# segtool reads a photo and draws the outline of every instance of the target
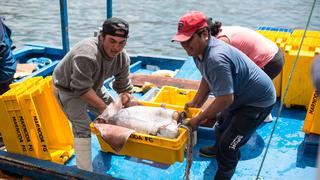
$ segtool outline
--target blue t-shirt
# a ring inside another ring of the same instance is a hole
[[[234,94],[234,102],[229,106],[229,110],[232,110],[241,106],[267,107],[275,103],[276,97],[275,89],[271,79],[243,53],[239,50],[211,36],[202,61],[195,57],[194,56],[194,61],[209,86],[210,90],[216,97],[230,94]]]

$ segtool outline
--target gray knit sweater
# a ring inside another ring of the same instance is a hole
[[[109,59],[106,55],[103,49],[102,45],[99,41],[99,37],[92,37],[83,40],[76,44],[66,55],[56,67],[53,73],[53,80],[55,87],[63,91],[66,91],[76,96],[81,96],[92,88],[96,92],[100,90],[103,85],[103,82],[108,78],[114,76],[115,78],[113,85],[114,90],[118,92],[118,93],[131,90],[131,82],[129,78],[129,73],[130,59],[124,49],[119,55],[112,59]]]

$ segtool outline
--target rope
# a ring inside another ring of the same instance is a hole
[[[258,180],[261,178],[260,175],[263,165],[265,161],[266,156],[268,152],[268,150],[270,146],[271,140],[273,136],[275,129],[276,126],[281,113],[283,108],[284,100],[286,97],[290,83],[291,83],[294,72],[297,62],[302,46],[304,40],[311,18],[316,2],[316,0],[314,0],[310,13],[308,19],[306,26],[304,30],[304,35],[303,33],[302,39],[300,43],[296,57],[294,61],[294,63],[290,73],[288,82],[286,85],[286,86],[283,98],[281,100],[280,107],[277,114],[277,117],[273,126],[273,128],[269,139],[267,145],[266,150],[263,157],[262,161],[259,168],[258,173],[256,177],[256,180]]]
[[[185,125],[181,125],[179,126],[187,130],[188,136],[186,151],[187,155],[186,159],[187,159],[185,170],[184,177],[187,180],[189,180],[190,169],[191,169],[193,159],[192,154],[193,154],[192,149],[193,149],[192,145],[193,139],[193,135],[192,131],[193,132],[191,127]]]

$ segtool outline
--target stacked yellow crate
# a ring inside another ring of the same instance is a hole
[[[9,153],[10,152],[16,153],[54,162],[61,164],[65,163],[72,155],[74,151],[73,146],[73,141],[71,129],[67,119],[54,98],[52,80],[50,76],[44,79],[41,77],[36,77],[28,79],[21,83],[12,85],[10,90],[1,96],[0,97],[0,110],[2,125],[0,126],[0,130],[6,147]]]
[[[186,89],[180,89],[175,87],[169,86],[163,86],[159,92],[154,98],[152,101],[158,103],[163,103],[172,105],[177,106],[184,107],[185,104],[192,101],[192,100],[196,94],[197,91],[196,90]]]
[[[26,124],[24,116],[23,117],[21,107],[17,100],[17,96],[21,95],[25,91],[38,83],[41,78],[31,78],[33,79],[28,79],[19,85],[19,88],[15,88],[11,89],[1,96],[0,97],[0,106],[1,122],[0,131],[2,135],[7,151],[10,152],[25,155],[34,156],[34,147],[30,140],[32,135],[31,135],[30,131],[26,128]]]
[[[302,131],[308,134],[316,134],[320,135],[320,100],[317,92],[315,90],[311,98],[307,112],[304,124]]]
[[[284,49],[287,39],[289,39],[291,35],[290,31],[283,31],[267,30],[257,30],[257,32],[258,32],[270,40],[276,43],[278,47],[280,47],[284,52]]]
[[[295,105],[303,106],[307,108],[309,104],[309,101],[314,90],[313,86],[311,81],[310,74],[311,65],[315,55],[319,54],[320,50],[320,36],[320,32],[311,31],[313,32],[307,32],[301,48],[301,49],[294,72],[291,83],[289,86],[287,95],[284,101],[285,106],[288,107]],[[281,98],[283,98],[285,89],[288,82],[290,73],[297,55],[300,44],[302,40],[302,35],[301,30],[294,30],[293,35],[287,40],[285,48],[285,64],[282,73],[282,81]]]
[[[315,39],[319,39],[320,37],[320,31],[308,30],[306,33],[306,37],[314,38]],[[291,36],[294,37],[302,37],[304,33],[304,30],[302,29],[296,29],[293,31]]]
[[[290,29],[276,28],[258,28],[257,32],[258,32],[267,38],[276,43],[279,48],[284,52],[284,48],[286,44],[287,39],[290,38],[291,34],[291,30]],[[281,89],[282,73],[280,73],[273,81],[274,86],[275,86],[277,97],[280,97],[281,95]]]

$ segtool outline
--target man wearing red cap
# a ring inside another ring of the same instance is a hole
[[[118,93],[127,92],[131,90],[132,86],[129,79],[129,71],[130,61],[129,57],[124,49],[127,41],[129,30],[129,25],[125,20],[113,17],[105,20],[102,26],[102,30],[98,37],[91,37],[83,40],[76,44],[65,56],[57,66],[53,73],[54,93],[64,112],[71,123],[74,137],[74,146],[76,157],[76,164],[78,168],[90,171],[92,170],[91,147],[91,133],[89,125],[91,121],[87,113],[87,107],[93,107],[90,109],[95,110],[97,115],[103,112],[105,113],[112,110],[107,105],[113,101],[111,97],[104,86],[104,81],[108,78],[114,76],[115,80],[113,84],[114,90]]]
[[[270,78],[244,54],[237,49],[211,36],[206,21],[206,16],[201,12],[192,11],[183,15],[179,21],[177,34],[173,37],[172,41],[178,41],[185,50],[189,56],[192,56],[197,67],[200,71],[202,75],[201,82],[196,95],[192,101],[186,104],[186,107],[201,107],[208,97],[211,92],[216,98],[202,113],[195,117],[191,118],[188,123],[194,130],[198,127],[200,123],[207,119],[218,119],[219,125],[215,130],[219,136],[215,137],[217,146],[202,147],[199,154],[212,157],[216,156],[218,164],[218,168],[214,179],[230,179],[234,173],[240,157],[240,153],[239,149],[248,141],[252,134],[263,121],[271,111],[276,99],[275,89]]]

